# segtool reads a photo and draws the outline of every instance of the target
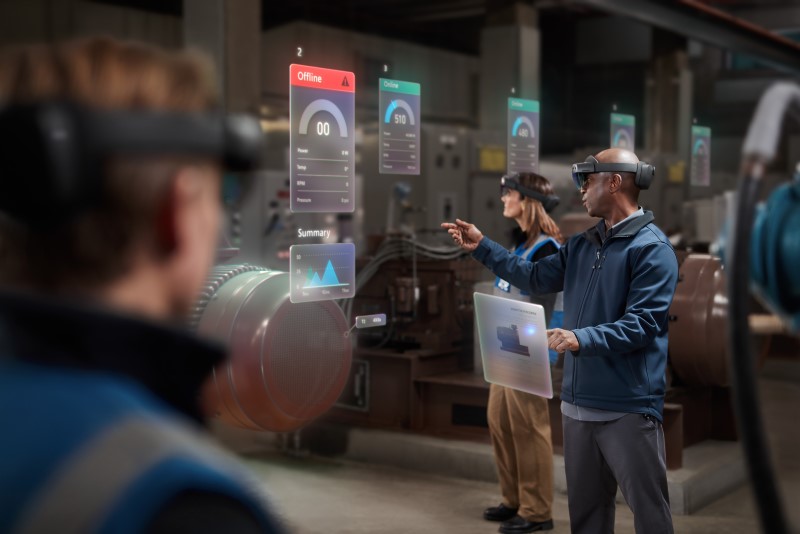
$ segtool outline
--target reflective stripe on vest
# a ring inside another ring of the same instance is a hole
[[[547,243],[552,243],[558,250],[562,245],[548,234],[541,233],[532,246],[526,249],[524,248],[524,244],[519,245],[516,249],[512,251],[513,254],[526,260],[533,263],[533,257],[538,250]],[[526,301],[530,295],[527,291],[522,291],[510,285],[511,284],[497,275],[494,287],[505,293],[494,293],[498,296],[514,298],[516,300],[521,300]]]
[[[123,494],[139,478],[161,462],[170,458],[191,459],[240,481],[257,502],[265,502],[265,498],[259,496],[255,483],[245,484],[249,478],[241,467],[205,435],[178,421],[138,416],[134,416],[113,424],[76,451],[54,474],[38,494],[28,503],[12,532],[19,534],[39,534],[43,532],[58,532],[62,534],[83,534],[101,529]]]

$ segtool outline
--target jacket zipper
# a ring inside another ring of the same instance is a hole
[[[596,258],[593,264],[588,284],[583,297],[576,322],[579,326],[581,320],[587,298],[593,286],[595,275],[601,264],[601,257],[602,245],[601,248],[596,250]],[[577,399],[577,391],[576,386],[578,367],[578,358],[573,358],[573,375],[572,379],[573,401]]]

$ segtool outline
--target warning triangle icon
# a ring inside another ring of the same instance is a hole
[[[347,77],[345,76],[341,85],[345,87],[349,87],[349,83]]]

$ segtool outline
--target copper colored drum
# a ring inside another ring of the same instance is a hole
[[[679,279],[670,312],[673,320],[669,326],[669,352],[673,370],[687,385],[704,386],[727,386],[729,382],[726,350],[727,338],[728,300],[726,292],[724,272],[719,258],[702,254],[691,254],[680,265]]]
[[[332,301],[292,304],[289,299],[289,273],[268,271],[250,266],[219,266],[211,275],[208,286],[198,306],[196,319],[198,332],[225,342],[230,348],[230,361],[216,369],[204,390],[204,405],[214,414],[229,424],[253,430],[290,431],[303,426],[329,409],[339,397],[348,377],[352,354],[351,340],[344,335],[348,329],[342,310]]]

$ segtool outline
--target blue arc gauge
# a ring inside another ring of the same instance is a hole
[[[379,173],[384,174],[418,175],[420,171],[420,122],[421,118],[420,107],[420,87],[418,83],[380,78],[379,83],[379,106],[378,110],[379,132]]]
[[[539,101],[520,99],[513,97],[508,99],[507,122],[507,172],[511,173],[522,172],[538,172],[539,146],[540,133],[539,128]]]
[[[618,129],[615,133],[612,145],[614,147],[618,147],[631,149],[633,147],[633,143],[629,134],[627,130],[623,129]]]
[[[704,139],[699,138],[695,140],[693,147],[692,152],[693,155],[702,154],[706,152],[706,144]]]
[[[518,136],[518,131],[521,125],[525,125],[530,133],[531,137],[535,136],[535,130],[533,125],[529,118],[525,116],[519,116],[515,121],[512,128],[512,136]]]
[[[410,105],[404,100],[399,99],[395,99],[397,100],[392,100],[390,104],[387,108],[384,119],[384,123],[390,123],[393,112],[398,108],[404,110],[408,116],[409,124],[413,126],[416,124],[414,113]]]

